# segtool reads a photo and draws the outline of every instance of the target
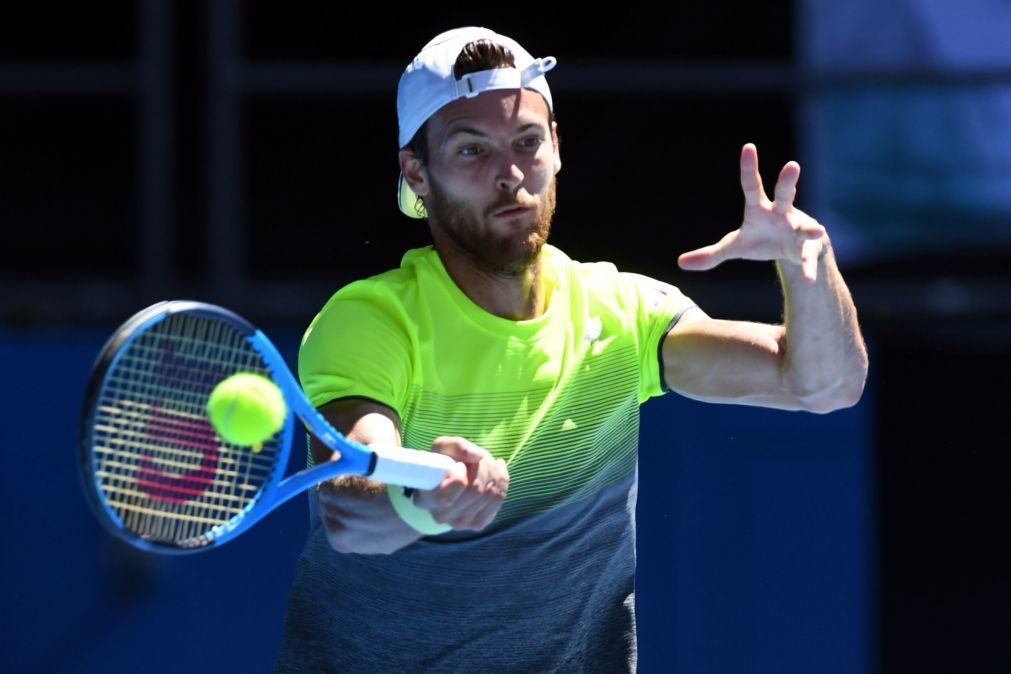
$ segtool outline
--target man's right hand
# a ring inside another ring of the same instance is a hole
[[[341,553],[389,554],[416,541],[422,535],[402,520],[393,507],[385,484],[364,477],[345,475],[318,485],[317,494],[321,518],[331,547]],[[492,521],[505,497],[510,480],[504,461],[494,459],[486,450],[463,438],[443,437],[433,441],[433,450],[454,458],[458,463],[436,489],[414,492],[415,505],[429,510],[437,521],[447,523],[455,529],[481,530]],[[370,400],[349,398],[332,402],[319,410],[335,427],[350,438],[367,445],[373,443],[400,446],[401,440],[399,416],[392,409]],[[311,448],[316,465],[334,459],[335,453],[311,435]]]
[[[434,490],[418,490],[413,497],[415,505],[430,511],[435,521],[452,526],[454,530],[482,530],[493,520],[506,496],[509,484],[509,474],[504,460],[495,458],[486,450],[463,438],[457,437],[439,437],[433,441],[432,450],[448,456],[457,461],[457,465]]]

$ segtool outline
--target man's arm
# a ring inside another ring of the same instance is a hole
[[[716,244],[682,255],[679,261],[684,269],[705,270],[731,259],[776,260],[784,295],[784,326],[712,319],[697,309],[687,313],[667,335],[662,349],[666,382],[671,389],[696,399],[819,412],[826,412],[853,405],[860,399],[867,373],[867,355],[852,298],[837,267],[825,228],[793,206],[800,167],[792,161],[782,169],[775,190],[776,201],[767,200],[758,171],[757,152],[753,145],[746,145],[741,155],[741,178],[746,204],[743,225]]]
[[[417,540],[421,535],[407,524],[398,516],[388,498],[385,484],[360,476],[340,476],[320,484],[316,489],[320,513],[331,547],[340,552],[353,552],[366,554],[391,553]],[[392,410],[376,403],[359,399],[344,399],[329,404],[320,409],[324,417],[349,438],[366,445],[374,443],[401,446],[399,422]],[[334,458],[334,453],[313,435],[310,440],[310,450],[317,465]]]
[[[360,476],[342,476],[320,484],[317,490],[320,513],[330,545],[337,551],[365,554],[390,554],[416,541],[422,535],[403,521],[391,505],[385,484]],[[455,529],[483,529],[493,519],[505,497],[508,486],[508,474],[503,461],[493,459],[487,451],[461,438],[438,438],[433,443],[433,450],[454,458],[458,464],[436,489],[416,492],[414,503],[430,511],[436,521],[447,523]],[[389,407],[367,400],[350,398],[334,401],[319,410],[334,426],[348,437],[363,444],[401,445],[399,416]],[[335,453],[313,436],[309,445],[316,465],[332,459]]]
[[[667,335],[663,345],[665,382],[671,389],[689,397],[710,402],[734,403],[823,413],[854,405],[861,397],[867,369],[867,356],[851,298],[828,250],[816,281],[813,285],[802,279],[800,269],[779,265],[785,298],[785,326],[713,319],[696,309],[690,310]]]

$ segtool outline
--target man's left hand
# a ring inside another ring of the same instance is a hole
[[[813,218],[793,206],[800,169],[799,164],[792,161],[787,163],[780,172],[774,191],[775,201],[770,201],[765,193],[758,167],[757,147],[749,143],[743,147],[740,160],[741,183],[745,198],[744,218],[741,227],[725,235],[719,242],[682,254],[677,261],[682,269],[693,271],[709,270],[727,260],[736,259],[759,260],[774,260],[801,265],[805,280],[812,282],[817,280],[818,262],[828,242],[824,227]]]

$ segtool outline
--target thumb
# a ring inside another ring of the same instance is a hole
[[[438,437],[432,441],[432,450],[439,453],[444,454],[457,461],[467,464],[477,463],[489,455],[487,451],[470,441],[460,437]]]
[[[730,251],[738,237],[738,231],[735,230],[722,238],[719,242],[684,253],[678,257],[678,266],[688,271],[705,271],[713,268],[732,257]]]

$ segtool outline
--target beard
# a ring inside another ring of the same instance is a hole
[[[431,227],[445,234],[453,245],[483,271],[499,274],[516,274],[524,271],[536,262],[549,234],[556,203],[556,181],[553,177],[542,201],[520,200],[514,195],[504,195],[486,208],[478,215],[464,203],[452,198],[433,180],[426,209]],[[502,232],[494,225],[487,225],[495,212],[511,206],[532,206],[534,210],[532,222],[522,226],[507,223]]]

